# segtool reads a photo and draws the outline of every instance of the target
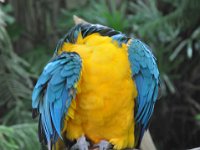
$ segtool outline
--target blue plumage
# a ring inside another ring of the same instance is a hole
[[[50,62],[46,65],[33,91],[32,98],[32,109],[38,109],[41,116],[40,119],[42,128],[44,132],[48,143],[52,142],[53,143],[57,142],[56,141],[59,135],[62,139],[61,135],[62,123],[63,118],[69,107],[72,99],[74,95],[69,91],[73,90],[76,94],[76,90],[74,86],[78,81],[79,79],[81,68],[82,62],[81,64],[81,59],[78,54],[69,52],[67,53],[63,53],[59,56],[57,56]]]
[[[138,96],[136,102],[136,112],[135,116],[136,122],[136,127],[138,131],[138,135],[136,135],[136,143],[140,143],[144,133],[148,126],[150,118],[153,112],[154,106],[158,95],[159,73],[155,60],[155,58],[152,53],[148,46],[141,42],[140,40],[136,39],[132,39],[130,44],[129,45],[128,50],[129,60],[131,64],[131,67],[132,75],[135,81],[137,88],[138,92]]]

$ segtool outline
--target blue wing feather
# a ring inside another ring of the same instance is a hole
[[[73,89],[75,94],[76,90],[74,86],[77,82],[79,80],[81,68],[82,62],[81,64],[81,59],[79,55],[75,53],[63,53],[59,56],[56,56],[53,60],[46,65],[33,91],[32,96],[32,108],[39,110],[42,128],[44,131],[47,142],[55,143],[59,135],[61,138],[62,121],[70,106],[72,98],[75,96],[69,91]]]
[[[137,39],[132,39],[130,44],[129,45],[128,49],[129,59],[131,66],[132,75],[135,81],[137,87],[138,95],[136,102],[136,112],[135,117],[137,129],[140,130],[138,135],[136,135],[136,144],[140,144],[142,138],[144,133],[148,126],[150,118],[151,118],[156,100],[158,95],[159,73],[156,63],[155,57],[153,55],[149,47],[148,46]]]

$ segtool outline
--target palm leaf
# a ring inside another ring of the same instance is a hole
[[[8,127],[9,126],[0,125],[0,138],[1,142],[0,143],[0,149],[3,150],[36,150],[40,149],[40,146],[38,141],[37,134],[36,129],[37,131],[37,125],[33,123],[34,124],[29,123],[31,124],[22,124],[10,126]]]
[[[0,82],[0,108],[2,112],[0,116],[0,122],[4,124],[10,124],[24,122],[27,120],[31,120],[31,111],[30,113],[31,105],[31,100],[30,102],[32,87],[32,83],[31,79],[32,75],[28,70],[29,64],[24,60],[18,56],[17,56],[13,50],[12,44],[9,36],[6,31],[4,17],[5,19],[4,14],[0,8],[0,21],[1,19],[0,28],[0,62],[0,77],[1,75]]]

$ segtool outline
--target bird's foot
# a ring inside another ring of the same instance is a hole
[[[77,141],[76,144],[71,147],[71,150],[88,150],[89,145],[90,145],[88,141],[87,143],[85,136],[81,136]]]
[[[112,148],[112,146],[109,142],[105,140],[101,140],[100,143],[99,142],[96,146],[100,147],[99,148],[99,150],[107,150]]]

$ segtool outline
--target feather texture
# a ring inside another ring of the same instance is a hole
[[[136,144],[138,148],[144,133],[148,126],[150,118],[152,115],[155,103],[157,99],[158,93],[159,76],[159,72],[157,67],[155,58],[152,53],[148,46],[144,44],[144,43],[137,39],[132,39],[130,42],[128,50],[132,73],[133,78],[135,81],[137,87],[138,95],[136,102],[136,112],[135,116],[136,124],[136,133],[138,134],[135,134],[136,138]]]
[[[63,38],[59,40],[55,49],[54,56],[58,54],[58,51],[62,46],[64,42],[71,43],[76,43],[78,36],[79,33],[81,33],[82,37],[85,38],[85,37],[90,35],[94,33],[97,33],[101,35],[102,36],[107,36],[111,37],[115,40],[117,40],[121,44],[122,42],[126,42],[130,39],[127,37],[119,31],[113,30],[115,29],[109,28],[109,27],[98,24],[78,24],[69,31]]]
[[[44,138],[43,133],[45,133],[45,138],[40,141],[47,140],[48,144],[55,143],[59,135],[61,138],[62,121],[65,116],[65,112],[66,114],[74,96],[70,91],[73,90],[76,94],[76,89],[75,85],[78,81],[80,76],[81,66],[82,65],[81,60],[78,54],[73,52],[65,52],[60,55],[56,57],[50,62],[46,65],[33,91],[32,98],[32,108],[37,109],[40,115],[39,122],[39,131],[40,137]]]

